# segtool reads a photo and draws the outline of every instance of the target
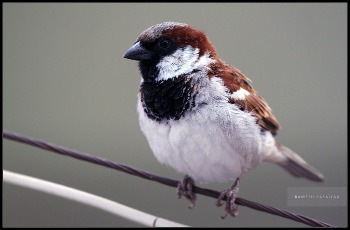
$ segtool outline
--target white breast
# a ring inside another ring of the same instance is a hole
[[[190,111],[186,112],[184,117],[177,120],[164,121],[160,123],[149,119],[145,114],[140,101],[140,94],[138,97],[138,106],[139,120],[142,132],[144,133],[155,156],[160,162],[172,167],[181,173],[189,175],[197,182],[223,182],[229,180],[234,180],[256,166],[261,161],[260,156],[262,142],[260,132],[255,120],[249,113],[241,111],[238,107],[226,101],[218,95],[212,95],[214,91],[209,89],[219,82],[211,81],[208,86],[208,90],[204,93],[197,96],[197,100],[205,100],[207,104],[203,104]]]

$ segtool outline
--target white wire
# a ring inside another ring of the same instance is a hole
[[[58,184],[40,179],[16,173],[5,170],[3,170],[3,182],[5,182],[43,192],[53,195],[61,197],[88,205],[93,207],[98,208],[113,214],[124,218],[137,223],[150,227],[188,227],[188,226],[155,216],[149,214],[129,207],[107,199],[82,191]]]

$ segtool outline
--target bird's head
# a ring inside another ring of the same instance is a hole
[[[187,24],[175,22],[163,22],[146,29],[137,39],[134,45],[127,50],[123,58],[139,61],[139,65],[142,76],[145,81],[160,81],[165,80],[185,74],[189,74],[194,71],[198,71],[203,68],[207,68],[217,57],[215,48],[209,40],[205,33],[201,31],[191,27]]]

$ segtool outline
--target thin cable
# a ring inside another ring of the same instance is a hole
[[[163,177],[131,167],[121,163],[115,162],[82,152],[76,150],[70,149],[57,145],[49,143],[20,134],[5,130],[3,130],[3,137],[7,139],[30,145],[36,147],[57,153],[104,166],[149,180],[156,181],[156,182],[176,188],[178,184],[178,181]],[[317,227],[337,227],[334,225],[330,224],[298,214],[292,213],[288,211],[251,201],[241,198],[236,198],[236,204],[244,206],[260,211],[265,212],[285,218],[300,222],[310,226]],[[219,197],[220,192],[212,190],[198,187],[199,186],[193,186],[193,192],[199,194],[215,198]]]

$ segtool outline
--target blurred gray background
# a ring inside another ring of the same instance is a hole
[[[253,87],[266,99],[282,126],[277,138],[324,173],[326,181],[321,184],[293,177],[274,164],[264,163],[245,177],[241,183],[240,197],[288,210],[340,226],[347,226],[347,207],[287,207],[287,187],[347,187],[347,3],[281,3],[277,4],[239,3],[174,4],[146,3],[85,4],[47,3],[3,3],[3,127],[7,129],[71,148],[90,153],[174,179],[181,179],[182,175],[157,162],[139,128],[136,110],[136,99],[140,78],[136,62],[121,58],[125,51],[132,45],[139,34],[148,27],[164,21],[177,21],[187,23],[206,32],[223,60],[238,68],[253,81]],[[37,177],[96,194],[146,212],[191,226],[220,227],[300,227],[305,225],[243,207],[239,208],[239,217],[222,220],[223,208],[216,208],[214,199],[199,196],[195,209],[188,210],[188,201],[177,199],[175,189],[109,169],[3,139],[3,168],[9,170]],[[70,201],[3,183],[3,227],[124,227],[141,226],[96,209]],[[230,186],[229,182],[225,184],[210,184],[201,186],[221,191]]]

